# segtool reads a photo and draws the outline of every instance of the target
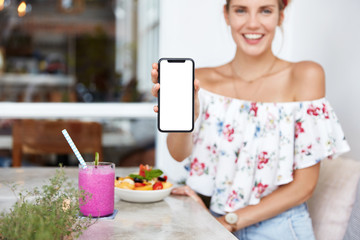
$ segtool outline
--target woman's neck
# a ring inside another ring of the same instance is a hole
[[[272,53],[271,49],[263,54],[258,56],[250,56],[245,54],[238,49],[237,50],[235,56],[231,62],[229,63],[230,65],[233,78],[242,80],[250,82],[265,76],[269,74],[274,70],[274,66],[276,65],[277,57]]]

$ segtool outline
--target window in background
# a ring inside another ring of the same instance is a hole
[[[5,0],[0,9],[0,49],[3,62],[0,78],[0,101],[7,102],[78,102],[83,103],[114,102],[118,103],[151,101],[149,71],[153,62],[158,60],[159,0],[27,0],[21,16],[18,10],[19,2],[14,0]],[[126,159],[134,158],[133,152],[141,152],[153,149],[155,134],[155,120],[151,119],[105,119],[100,121],[107,136],[104,147],[104,155],[113,156],[115,162],[135,162]],[[1,119],[0,124],[0,155],[10,156],[12,119]],[[118,140],[127,134],[126,139],[131,139],[125,143]],[[95,106],[93,111],[102,111]],[[109,137],[112,133],[113,138]]]

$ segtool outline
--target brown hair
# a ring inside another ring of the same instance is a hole
[[[278,0],[279,5],[279,9],[280,11],[284,10],[286,6],[287,6],[290,1],[291,0]],[[228,12],[229,9],[230,1],[232,0],[226,0],[226,8]]]

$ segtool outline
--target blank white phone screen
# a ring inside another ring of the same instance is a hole
[[[159,110],[159,129],[162,131],[191,131],[193,126],[193,61],[189,60],[185,60],[184,62],[180,62],[165,60],[160,60],[160,85]]]

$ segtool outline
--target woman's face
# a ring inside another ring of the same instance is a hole
[[[280,12],[278,0],[231,0],[229,6],[228,10],[224,6],[224,13],[226,22],[230,26],[233,38],[238,48],[247,55],[254,56],[258,56],[267,51],[271,50],[271,44],[275,34],[276,27],[281,24],[283,17],[283,12]]]

